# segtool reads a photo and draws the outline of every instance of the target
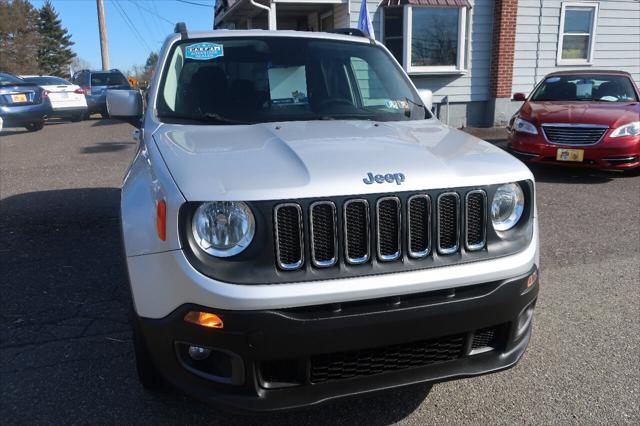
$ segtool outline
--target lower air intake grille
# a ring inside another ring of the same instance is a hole
[[[400,202],[398,198],[394,197],[385,197],[377,201],[377,220],[378,256],[381,261],[390,261],[398,259],[400,255]]]
[[[486,203],[486,195],[484,191],[480,190],[475,190],[467,193],[466,198],[466,213],[465,222],[466,230],[465,235],[466,241],[466,248],[470,251],[482,249],[485,244]]]
[[[314,265],[318,267],[328,267],[334,265],[337,259],[336,213],[335,215],[336,208],[334,202],[324,201],[313,203],[310,208],[311,224],[311,247],[312,251],[311,256]]]
[[[430,239],[431,229],[430,230],[431,222],[431,205],[429,195],[417,195],[412,197],[408,201],[408,242],[409,254],[411,257],[418,258],[427,256],[430,252],[431,243]]]
[[[438,197],[437,215],[438,237],[438,251],[442,254],[450,254],[459,250],[459,218],[460,200],[457,193],[450,192],[442,194]]]
[[[304,260],[303,255],[302,228],[302,214],[300,206],[296,204],[282,204],[275,207],[274,213],[276,248],[278,266],[283,269],[288,270],[299,269],[302,265]]]
[[[473,338],[472,346],[471,350],[476,350],[488,348],[495,348],[497,343],[497,329],[494,327],[476,331]]]
[[[319,383],[328,381],[346,379],[359,376],[367,376],[392,371],[426,366],[436,363],[454,360],[462,356],[464,341],[464,335],[457,335],[437,339],[355,351],[315,356],[311,357],[310,378],[311,383]]]
[[[369,251],[370,247],[369,238],[369,206],[367,201],[357,199],[347,201],[344,206],[345,238],[346,244],[345,248],[346,260],[350,263],[354,264],[366,262],[369,258]]]

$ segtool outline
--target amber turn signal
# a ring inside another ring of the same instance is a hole
[[[527,284],[527,288],[530,288],[537,280],[537,271],[535,271],[528,277]]]
[[[157,202],[157,219],[156,223],[157,227],[157,233],[160,240],[166,241],[166,203],[164,199],[162,199]]]
[[[224,326],[222,319],[218,315],[211,313],[195,311],[190,311],[185,315],[184,320],[191,323],[205,327],[210,328],[222,329]]]

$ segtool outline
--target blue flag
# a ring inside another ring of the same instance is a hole
[[[358,29],[359,29],[367,34],[372,38],[375,38],[375,35],[370,15],[368,11],[367,2],[366,0],[362,0],[361,5],[358,21]]]

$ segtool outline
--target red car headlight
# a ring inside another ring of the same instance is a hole
[[[640,121],[636,121],[619,127],[614,130],[609,137],[613,138],[627,136],[636,136],[640,135]]]

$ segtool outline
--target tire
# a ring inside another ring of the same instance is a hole
[[[73,122],[79,122],[83,120],[83,114],[79,114],[71,117],[70,121]]]
[[[132,321],[133,341],[136,365],[137,374],[140,382],[144,388],[150,391],[158,391],[165,387],[165,383],[161,375],[155,366],[147,347],[138,322],[133,313],[132,315]]]
[[[40,130],[44,127],[44,121],[39,121],[41,122],[34,122],[26,124],[25,127],[29,132],[34,132]]]

